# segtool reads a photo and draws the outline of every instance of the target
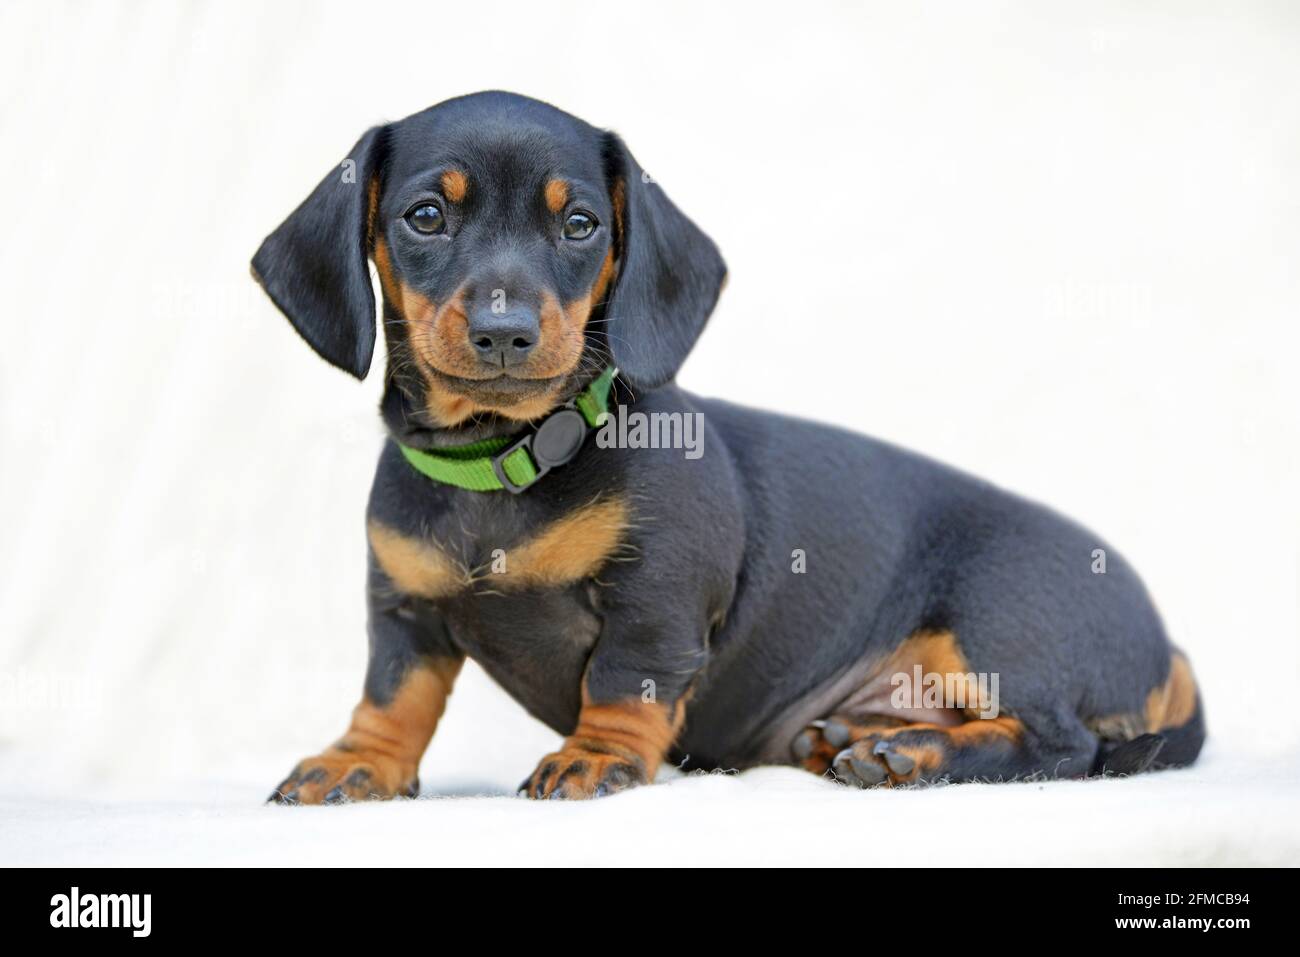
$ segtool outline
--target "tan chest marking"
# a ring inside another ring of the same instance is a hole
[[[624,499],[612,498],[590,504],[548,525],[542,532],[518,546],[506,550],[505,574],[486,576],[508,587],[559,587],[594,576],[622,545],[628,525],[628,510]]]
[[[470,570],[429,541],[407,536],[372,520],[368,529],[370,545],[380,566],[399,592],[432,600],[445,598],[481,584],[487,590],[562,587],[592,577],[624,547],[624,540],[629,524],[629,511],[623,498],[611,498],[591,503],[549,524],[538,534],[518,544],[503,548],[498,571],[496,560]]]
[[[368,538],[376,560],[397,591],[404,594],[433,600],[450,596],[472,584],[472,576],[463,566],[449,557],[432,542],[404,535],[373,520],[368,524]]]

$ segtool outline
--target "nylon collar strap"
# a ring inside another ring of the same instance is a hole
[[[566,463],[576,456],[591,430],[601,425],[607,409],[610,390],[618,370],[612,366],[606,368],[583,392],[552,413],[538,426],[520,436],[491,438],[459,447],[419,450],[398,443],[405,458],[417,471],[434,481],[474,491],[486,492],[504,489],[516,494],[530,487],[552,468]]]

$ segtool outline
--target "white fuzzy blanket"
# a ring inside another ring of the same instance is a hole
[[[1293,865],[1300,857],[1300,827],[1297,823],[1298,762],[1256,762],[1212,752],[1194,769],[1107,781],[944,786],[898,791],[853,791],[791,769],[764,768],[737,775],[667,775],[658,784],[594,802],[533,802],[508,796],[451,796],[326,808],[261,807],[266,786],[200,781],[148,800],[108,801],[86,794],[45,798],[0,796],[0,864],[349,865],[850,865],[877,866],[940,865]],[[480,782],[430,781],[443,794],[484,789]]]

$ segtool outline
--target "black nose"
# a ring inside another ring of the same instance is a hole
[[[470,319],[468,334],[471,345],[483,361],[495,366],[506,368],[520,364],[525,360],[536,344],[539,337],[539,323],[535,313],[528,309],[514,308],[501,313],[494,312],[489,306],[474,311]]]

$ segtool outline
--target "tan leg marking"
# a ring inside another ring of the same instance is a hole
[[[1181,652],[1171,653],[1169,672],[1165,680],[1150,691],[1141,710],[1100,716],[1088,721],[1089,728],[1103,741],[1112,742],[1130,741],[1145,733],[1154,733],[1182,726],[1194,717],[1197,705],[1197,686],[1187,658]]]
[[[1195,713],[1197,701],[1197,687],[1189,662],[1183,654],[1176,652],[1171,655],[1170,669],[1166,682],[1149,692],[1144,712],[1147,732],[1156,732],[1166,729],[1179,727],[1191,720]]]
[[[418,764],[446,707],[446,702],[463,661],[441,658],[409,672],[391,700],[382,706],[365,698],[354,710],[350,728],[340,740],[320,754],[300,762],[271,797],[276,803],[303,804],[332,803],[345,800],[381,799],[418,794]]]
[[[592,704],[584,688],[584,703],[574,732],[566,738],[560,750],[544,757],[523,787],[529,797],[590,798],[616,792],[652,780],[668,750],[679,733],[684,716],[684,702],[680,701],[673,707],[634,698],[615,703]]]
[[[900,719],[907,722],[953,726],[978,717],[982,710],[978,677],[971,669],[952,631],[920,631],[912,634],[873,668],[861,687],[835,708],[836,715],[855,715],[860,718],[881,717]],[[924,688],[913,688],[913,699],[910,706],[894,706],[895,675],[904,675],[913,686],[917,667],[921,670],[923,681],[930,675],[942,676],[944,702],[936,706],[926,703],[923,696]]]

